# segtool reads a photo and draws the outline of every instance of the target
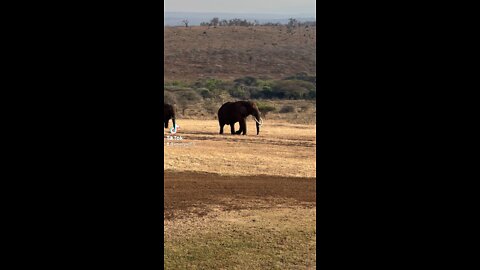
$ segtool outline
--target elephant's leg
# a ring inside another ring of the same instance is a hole
[[[246,120],[245,118],[241,120],[240,123],[240,130],[238,131],[239,133],[237,134],[243,133],[241,134],[246,135],[247,131]]]
[[[240,126],[238,131],[237,131],[234,133],[238,135],[241,134],[243,130],[242,126],[243,128],[242,124],[242,120],[240,120],[239,123]]]
[[[234,135],[235,133],[235,127],[234,129],[235,124],[233,123],[230,124],[231,130],[231,134]]]
[[[225,124],[224,123],[220,123],[220,134],[223,134],[224,130],[224,126]]]
[[[164,122],[165,128],[168,128],[169,123],[169,119],[166,119]]]

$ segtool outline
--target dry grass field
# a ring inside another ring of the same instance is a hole
[[[250,118],[247,122],[248,136],[234,136],[228,133],[230,128],[226,127],[226,134],[219,135],[218,120],[178,120],[177,124],[181,127],[177,135],[182,137],[183,141],[168,141],[164,138],[165,150],[164,170],[210,172],[226,175],[242,176],[247,175],[272,175],[296,177],[315,177],[316,169],[316,132],[315,125],[302,125],[276,121],[266,121],[261,128],[260,135],[255,135],[255,122]],[[170,148],[167,143],[175,145]],[[235,129],[239,130],[238,122]]]
[[[232,80],[245,76],[266,77],[273,79],[280,79],[301,72],[316,74],[316,27],[300,27],[289,32],[286,26],[270,27],[265,26],[249,27],[205,27],[198,26],[189,28],[181,27],[164,27],[164,81],[194,81],[201,78],[212,77],[217,79]]]
[[[316,203],[316,166],[316,134],[315,125],[293,124],[279,120],[266,120],[259,136],[255,135],[255,125],[253,120],[248,119],[248,136],[224,134],[218,135],[218,122],[214,120],[178,119],[179,131],[176,135],[182,140],[164,140],[165,147],[164,222],[165,269],[315,269],[316,261]]]

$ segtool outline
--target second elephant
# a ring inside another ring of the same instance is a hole
[[[164,128],[168,128],[170,119],[172,120],[174,129],[176,126],[176,118],[175,107],[172,105],[164,103]]]

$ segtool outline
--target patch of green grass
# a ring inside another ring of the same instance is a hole
[[[316,259],[315,252],[315,214],[310,210],[306,216],[299,213],[298,217],[291,218],[292,211],[271,212],[267,214],[258,212],[253,216],[211,221],[202,229],[196,229],[193,222],[187,232],[181,233],[181,230],[167,238],[165,242],[164,265],[166,269],[285,269],[300,268],[304,269],[308,267],[314,268]],[[262,210],[267,212],[272,210]]]

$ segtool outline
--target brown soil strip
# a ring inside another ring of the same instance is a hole
[[[192,172],[178,172],[166,171],[164,175],[165,177],[164,188],[164,219],[168,220],[181,218],[193,215],[199,216],[203,216],[209,213],[214,208],[227,211],[231,210],[256,209],[274,207],[284,203],[307,206],[315,206],[316,196],[316,178],[303,178],[268,176],[224,176],[216,174]]]

